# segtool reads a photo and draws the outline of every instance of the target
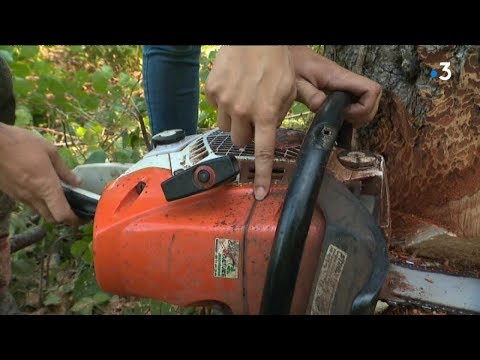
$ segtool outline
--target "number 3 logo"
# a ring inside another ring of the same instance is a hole
[[[442,71],[446,72],[448,74],[445,76],[440,76],[439,79],[444,80],[448,80],[450,79],[452,74],[450,68],[449,70],[450,62],[440,62],[440,66],[441,64],[443,66]]]

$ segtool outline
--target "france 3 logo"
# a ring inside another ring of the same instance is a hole
[[[450,79],[452,75],[450,68],[450,62],[440,62],[440,66],[443,66],[441,70],[443,73],[444,74],[438,77],[441,80],[445,81]],[[437,70],[432,69],[430,73],[431,78],[436,78],[439,74],[437,71]]]

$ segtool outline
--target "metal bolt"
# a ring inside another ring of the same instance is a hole
[[[376,160],[376,156],[370,153],[366,153],[361,151],[343,151],[336,155],[341,164],[348,168],[356,170],[369,168],[375,165]]]

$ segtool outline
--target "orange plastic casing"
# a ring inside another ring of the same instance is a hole
[[[260,202],[255,201],[252,191],[252,184],[236,185],[223,185],[199,194],[171,202],[166,201],[161,186],[162,182],[172,176],[170,170],[155,168],[146,168],[122,177],[108,184],[99,202],[94,222],[94,262],[97,281],[104,291],[120,295],[150,298],[181,306],[192,306],[210,302],[216,302],[228,306],[234,314],[258,314],[272,245],[283,202],[287,189],[286,185],[273,185],[268,197]],[[318,263],[325,229],[325,221],[321,211],[315,209],[305,246],[291,308],[291,314],[305,314],[308,306]]]

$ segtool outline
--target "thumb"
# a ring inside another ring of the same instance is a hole
[[[318,89],[308,81],[304,79],[297,79],[296,83],[297,87],[297,100],[301,102],[307,106],[312,112],[317,112],[325,100],[326,96],[324,92]]]
[[[80,185],[80,179],[69,169],[56,150],[50,153],[50,159],[55,170],[59,178],[64,181],[68,184],[76,187]]]

